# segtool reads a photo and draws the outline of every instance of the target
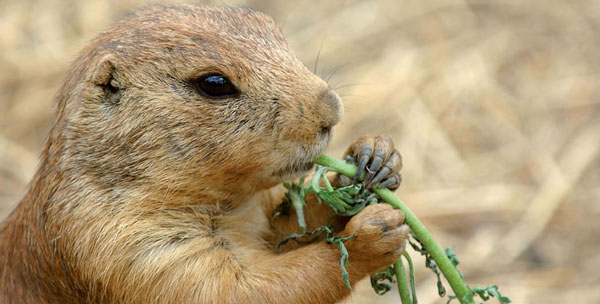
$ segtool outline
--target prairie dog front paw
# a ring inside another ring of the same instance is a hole
[[[346,246],[348,250],[351,263],[359,263],[366,268],[368,273],[372,273],[386,266],[393,264],[400,256],[403,252],[405,247],[405,241],[410,230],[408,226],[404,223],[404,215],[402,211],[393,208],[387,204],[377,204],[368,206],[350,219],[343,233],[346,235],[355,235],[355,237],[347,242]]]
[[[395,149],[393,141],[390,136],[384,135],[376,136],[361,136],[354,141],[347,150],[345,154],[344,160],[358,166],[357,174],[351,179],[339,173],[336,177],[337,184],[344,186],[357,183],[361,175],[366,171],[366,175],[363,183],[366,188],[371,188],[378,184],[377,188],[387,188],[391,190],[395,190],[400,186],[402,178],[399,172],[402,167],[402,158],[399,152]]]

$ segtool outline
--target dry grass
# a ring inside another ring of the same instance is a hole
[[[329,151],[339,157],[346,145],[359,134],[391,133],[405,158],[404,183],[399,193],[428,226],[442,244],[453,246],[464,264],[460,265],[471,285],[495,283],[517,303],[600,303],[600,282],[600,85],[600,5],[594,0],[562,1],[483,1],[396,1],[254,1],[234,1],[270,13],[282,26],[297,55],[312,69],[320,50],[318,71],[322,76],[335,72],[330,82],[345,97],[346,113]],[[0,5],[0,196],[0,218],[4,217],[20,198],[34,170],[52,113],[52,98],[71,60],[88,40],[127,11],[145,4],[140,1],[110,1],[4,0]],[[433,277],[419,266],[418,285],[421,303],[445,303],[437,298]],[[350,300],[355,303],[395,303],[396,293],[379,298],[364,287]]]

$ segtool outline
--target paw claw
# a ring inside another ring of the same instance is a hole
[[[390,176],[382,182],[379,184],[378,188],[389,188],[387,189],[393,190],[397,189],[401,184],[402,180],[402,176],[400,174],[396,174]]]
[[[379,156],[375,156],[375,157],[372,161],[370,166],[366,168],[368,172],[363,182],[365,185],[369,185],[375,175],[379,170],[381,167],[382,162],[383,164],[383,159]]]
[[[344,187],[349,186],[353,184],[354,184],[352,180],[348,177],[342,174],[338,174],[340,175],[337,175],[337,179],[336,181],[340,186]]]
[[[367,164],[370,158],[370,155],[363,155],[360,160],[359,163],[357,172],[355,176],[354,175],[353,183],[355,184],[359,181],[360,177],[365,170]]]
[[[380,170],[372,180],[366,187],[368,188],[372,188],[374,185],[378,183],[390,174],[391,170],[387,167],[384,167],[384,168]]]

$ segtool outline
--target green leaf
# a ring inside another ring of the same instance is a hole
[[[472,295],[478,295],[482,300],[486,301],[490,299],[490,297],[494,297],[497,298],[500,303],[503,304],[511,303],[513,301],[509,298],[501,295],[498,289],[498,285],[490,285],[492,286],[482,287],[478,287],[472,288],[470,292],[468,292]]]
[[[370,276],[371,285],[374,290],[378,295],[382,295],[386,293],[391,290],[391,286],[384,281],[388,281],[391,283],[395,283],[394,276],[394,269],[392,266],[388,266],[388,267],[374,275]]]
[[[332,236],[327,236],[326,241],[334,245],[340,249],[341,253],[340,264],[339,262],[342,273],[342,279],[344,283],[348,289],[352,290],[352,288],[349,279],[349,275],[346,269],[346,265],[348,265],[348,251],[343,243],[355,237],[355,235],[352,235],[348,237]]]

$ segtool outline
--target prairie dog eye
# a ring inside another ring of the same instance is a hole
[[[239,93],[237,89],[233,84],[226,76],[219,74],[208,74],[204,75],[197,79],[196,86],[199,92],[208,97],[213,98],[224,98],[233,96]]]

